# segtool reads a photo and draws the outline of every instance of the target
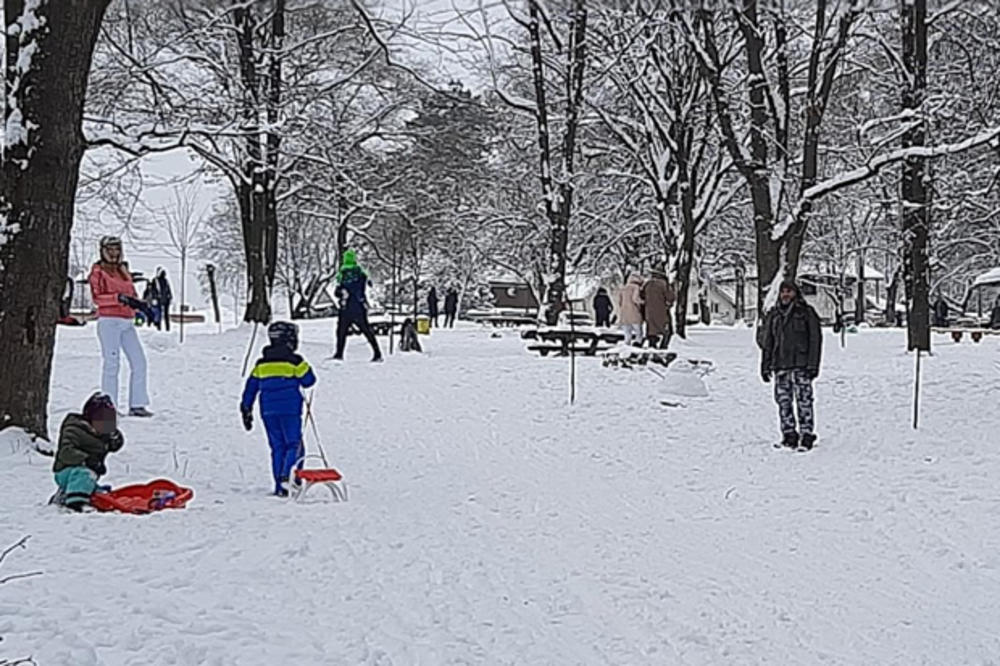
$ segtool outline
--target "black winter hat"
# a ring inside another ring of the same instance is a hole
[[[93,423],[99,421],[116,423],[117,417],[116,409],[112,400],[107,394],[98,392],[90,396],[83,408],[82,415],[88,422]]]
[[[298,348],[298,327],[295,323],[279,321],[269,325],[267,331],[269,339],[272,344],[280,344],[285,345],[294,351]]]

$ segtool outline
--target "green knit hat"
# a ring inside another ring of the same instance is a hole
[[[344,253],[341,265],[341,269],[353,268],[357,266],[356,252],[353,250],[346,250]]]

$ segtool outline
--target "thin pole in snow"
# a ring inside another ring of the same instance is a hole
[[[568,300],[570,327],[571,334],[569,346],[570,354],[570,404],[573,405],[575,401],[576,389],[576,374],[575,351],[575,324],[572,300]]]
[[[922,351],[917,348],[916,353],[915,380],[914,388],[913,411],[913,429],[917,429],[919,420],[919,396],[921,373],[921,363]]]

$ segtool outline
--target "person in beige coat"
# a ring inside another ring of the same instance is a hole
[[[650,343],[650,347],[655,348],[665,349],[669,342],[673,329],[670,315],[670,311],[676,299],[676,294],[663,272],[654,270],[641,288],[641,297],[644,304],[644,319],[646,326],[646,338]]]
[[[622,328],[625,336],[624,344],[631,345],[637,340],[642,341],[642,325],[643,321],[641,292],[642,280],[639,275],[632,274],[618,293],[618,321]]]

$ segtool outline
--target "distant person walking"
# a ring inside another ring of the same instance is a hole
[[[142,300],[146,302],[149,307],[151,315],[146,322],[147,326],[155,326],[159,331],[161,327],[162,321],[159,293],[155,277],[147,281]]]
[[[642,310],[643,304],[641,295],[642,279],[638,274],[631,274],[618,294],[618,322],[622,329],[625,336],[624,344],[631,345],[642,340],[643,315]]]
[[[365,337],[372,348],[373,353],[372,362],[382,362],[382,355],[377,340],[368,322],[368,307],[366,292],[369,281],[367,273],[357,264],[356,253],[352,250],[347,250],[344,254],[340,269],[337,274],[337,282],[336,295],[340,304],[337,327],[335,360],[342,360],[351,325],[356,326]]]
[[[431,286],[427,296],[428,316],[430,320],[430,324],[436,328],[439,327],[439,298],[435,287]]]
[[[778,406],[783,446],[805,450],[811,449],[816,441],[812,382],[818,377],[822,350],[822,332],[818,315],[802,296],[798,286],[793,281],[787,280],[781,283],[778,304],[766,315],[763,324],[761,375],[764,382],[775,381],[774,396]]]
[[[124,352],[130,367],[129,396],[129,414],[133,416],[148,417],[153,415],[148,411],[149,399],[147,385],[147,361],[134,324],[136,309],[143,310],[149,316],[148,306],[137,299],[135,287],[127,263],[123,261],[123,253],[121,239],[111,236],[104,236],[100,242],[100,261],[93,265],[89,278],[89,282],[93,301],[97,307],[97,331],[103,358],[103,365],[101,385],[103,393],[107,395],[118,405],[120,354]]]
[[[945,328],[949,325],[949,306],[940,293],[939,293],[933,307],[934,327]]]
[[[676,295],[666,276],[662,271],[654,270],[642,287],[641,294],[644,307],[644,322],[646,326],[645,336],[652,348],[667,349],[673,330],[670,311],[676,299]]]
[[[447,290],[444,301],[445,326],[452,329],[454,326],[458,308],[458,292],[452,287]]]
[[[592,305],[595,315],[595,322],[597,327],[610,327],[611,323],[611,316],[613,309],[612,301],[607,291],[604,287],[599,287],[593,299]]]
[[[170,332],[170,318],[169,313],[173,295],[167,276],[166,271],[162,268],[158,266],[156,276],[154,280],[159,297],[161,313],[161,317],[166,331]]]

